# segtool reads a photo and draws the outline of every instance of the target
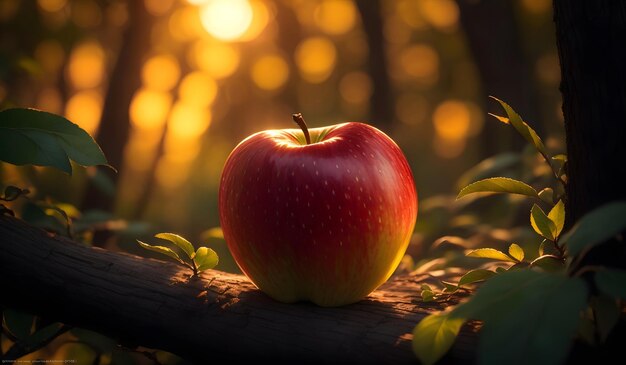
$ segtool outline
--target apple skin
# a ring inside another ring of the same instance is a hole
[[[389,278],[404,255],[414,228],[417,214],[417,194],[411,170],[400,148],[384,133],[364,123],[350,122],[322,128],[309,129],[312,143],[307,145],[302,130],[292,129],[263,131],[246,138],[232,152],[225,163],[219,191],[219,208],[221,224],[226,242],[238,265],[257,287],[274,299],[283,302],[310,301],[321,306],[338,306],[360,301]]]

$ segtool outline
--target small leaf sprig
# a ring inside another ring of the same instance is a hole
[[[150,245],[137,239],[138,244],[143,248],[151,251],[160,253],[176,260],[181,264],[190,268],[193,272],[193,276],[197,276],[200,272],[214,268],[219,263],[219,257],[215,251],[206,247],[199,247],[196,251],[192,244],[188,240],[181,236],[173,233],[158,233],[155,237],[171,242],[184,253],[183,257],[169,247],[164,246]]]

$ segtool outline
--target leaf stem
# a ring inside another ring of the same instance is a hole
[[[308,128],[304,119],[301,113],[295,113],[297,114],[292,114],[293,121],[300,127],[304,134],[306,141],[307,145],[311,144],[310,134],[309,133]]]
[[[549,166],[556,180],[562,185],[565,190],[566,188],[566,183],[562,178],[559,173],[561,171],[557,172],[554,168],[554,167],[551,162],[550,158],[546,154],[541,151],[539,151],[539,152]]]

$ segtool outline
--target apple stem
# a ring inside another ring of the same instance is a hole
[[[300,127],[304,134],[306,141],[307,145],[312,143],[311,142],[311,141],[309,133],[308,128],[303,117],[301,113],[295,113],[297,114],[292,114],[293,121]]]

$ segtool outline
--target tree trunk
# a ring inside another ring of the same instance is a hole
[[[146,54],[150,46],[150,35],[153,20],[151,15],[146,11],[143,1],[128,1],[130,17],[121,49],[110,79],[100,124],[96,139],[107,158],[110,165],[121,171],[124,158],[124,150],[129,138],[130,128],[129,107],[135,92],[141,85],[141,68]],[[112,210],[115,199],[103,192],[94,183],[89,183],[82,203],[82,209],[97,209],[107,211]],[[119,174],[107,168],[98,167],[102,173],[106,175],[117,185]]]
[[[589,211],[609,201],[626,198],[623,179],[626,174],[626,165],[622,159],[626,157],[626,64],[626,3],[621,1],[603,0],[591,1],[575,0],[554,0],[554,16],[557,33],[557,42],[562,72],[561,86],[567,143],[568,165],[568,223],[572,223]]]
[[[480,1],[466,0],[457,0],[460,11],[460,19],[481,80],[484,103],[488,100],[487,96],[492,95],[504,100],[518,110],[541,136],[543,129],[537,118],[538,114],[533,94],[532,74],[521,48],[513,2],[498,0],[484,0]],[[522,139],[512,133],[509,129],[488,127],[482,131],[484,153],[489,156],[514,148],[520,149],[524,143]]]
[[[373,84],[373,90],[370,100],[370,120],[379,128],[387,133],[391,133],[394,117],[393,93],[388,73],[384,35],[383,34],[383,19],[381,13],[381,5],[379,0],[357,0],[356,3],[361,16],[364,31],[367,37],[369,49],[368,54],[368,63],[369,71]]]
[[[68,324],[93,330],[117,339],[124,345],[138,345],[166,350],[198,363],[207,363],[226,359],[232,362],[272,360],[319,363],[355,362],[365,364],[409,364],[417,361],[411,350],[412,328],[427,314],[458,302],[460,296],[454,296],[444,303],[425,303],[418,299],[420,284],[434,279],[428,275],[397,277],[359,303],[337,308],[324,308],[304,303],[288,305],[273,301],[258,290],[246,277],[212,270],[202,274],[199,278],[189,278],[190,270],[179,265],[81,245],[30,226],[15,218],[0,216],[0,285],[5,293],[0,300],[0,305],[26,310]],[[443,363],[472,363],[476,344],[475,327],[466,326]]]
[[[626,199],[623,178],[626,174],[626,165],[623,160],[626,156],[626,61],[626,3],[622,1],[602,0],[591,1],[577,0],[554,0],[554,19],[556,24],[557,42],[562,73],[561,89],[563,100],[568,160],[567,208],[566,225],[570,226],[588,212],[607,202]],[[583,264],[601,264],[626,268],[626,244],[614,240],[595,249],[587,255]]]

